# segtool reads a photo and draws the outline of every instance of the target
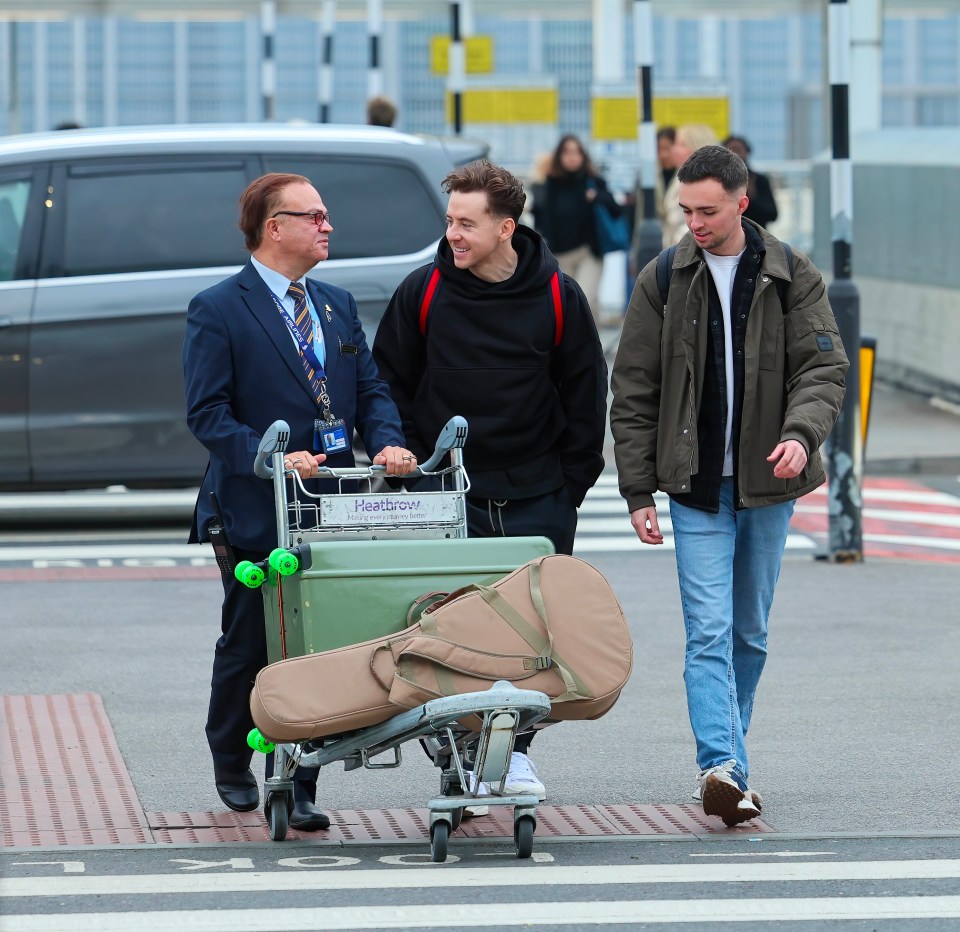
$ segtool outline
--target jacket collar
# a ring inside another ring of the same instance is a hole
[[[747,248],[751,247],[765,254],[763,260],[763,270],[770,276],[791,281],[791,274],[787,266],[784,251],[779,241],[756,223],[746,218],[742,218],[742,223],[747,239]],[[674,264],[674,268],[680,268],[703,261],[702,249],[697,244],[689,230],[678,243]]]

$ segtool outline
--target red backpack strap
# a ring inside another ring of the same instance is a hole
[[[562,341],[564,325],[562,287],[563,289],[559,271],[555,271],[551,277],[550,282],[550,291],[555,323],[555,332],[554,347],[558,347]]]
[[[421,302],[419,316],[419,329],[422,336],[426,337],[426,332],[429,310],[441,278],[439,267],[435,264],[432,269],[427,281],[426,288]]]

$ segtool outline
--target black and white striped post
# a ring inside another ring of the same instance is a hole
[[[273,120],[275,115],[276,69],[274,54],[276,19],[276,7],[275,0],[261,0],[260,10],[262,41],[261,81],[262,113],[264,120],[269,121]]]
[[[638,132],[640,175],[643,204],[637,203],[636,223],[640,224],[635,240],[637,247],[633,257],[637,272],[658,255],[662,245],[662,227],[657,217],[655,192],[656,188],[657,154],[656,128],[653,119],[652,87],[654,50],[652,0],[634,0],[634,46],[637,65],[638,113],[639,117]]]
[[[453,127],[455,134],[461,135],[463,127],[463,94],[466,82],[466,67],[465,50],[462,32],[461,7],[460,0],[450,0],[450,43],[448,61],[448,89],[452,97],[453,117]]]
[[[333,48],[336,19],[336,5],[335,0],[324,0],[321,24],[321,57],[318,86],[318,121],[323,124],[331,122],[331,114],[333,98]]]
[[[382,29],[383,23],[383,9],[382,0],[367,0],[368,39],[369,43],[368,84],[368,99],[374,97],[382,95],[384,90],[384,83],[381,59]]]
[[[844,401],[828,446],[829,558],[836,563],[861,562],[863,558],[862,523],[863,450],[860,423],[860,323],[859,294],[852,280],[852,244],[853,190],[850,148],[849,82],[851,67],[851,43],[850,10],[847,0],[830,0],[828,7],[829,78],[831,89],[832,156],[830,178],[830,193],[833,253],[833,279],[828,289],[828,298],[836,318],[841,339],[850,361]]]

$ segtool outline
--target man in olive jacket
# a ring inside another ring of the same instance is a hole
[[[748,172],[741,158],[720,146],[706,146],[690,156],[679,170],[680,201],[689,231],[677,247],[664,299],[654,259],[640,274],[632,294],[613,371],[611,420],[620,490],[628,504],[632,524],[643,544],[663,544],[653,496],[658,489],[670,495],[670,508],[686,632],[685,679],[689,714],[697,746],[698,790],[705,811],[733,825],[759,816],[762,800],[748,785],[749,773],[745,742],[755,693],[766,656],[767,622],[795,500],[825,481],[818,450],[832,428],[842,403],[847,362],[821,276],[811,262],[744,217]]]

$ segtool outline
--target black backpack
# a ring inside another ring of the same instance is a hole
[[[656,278],[662,304],[666,306],[673,270],[674,259],[677,248],[677,243],[662,250],[658,255],[656,270]],[[785,316],[788,312],[786,293],[790,283],[786,280],[776,279],[776,288],[781,305],[782,312]],[[792,276],[793,270],[793,255],[791,247],[785,242],[780,242],[786,257],[788,269]]]

